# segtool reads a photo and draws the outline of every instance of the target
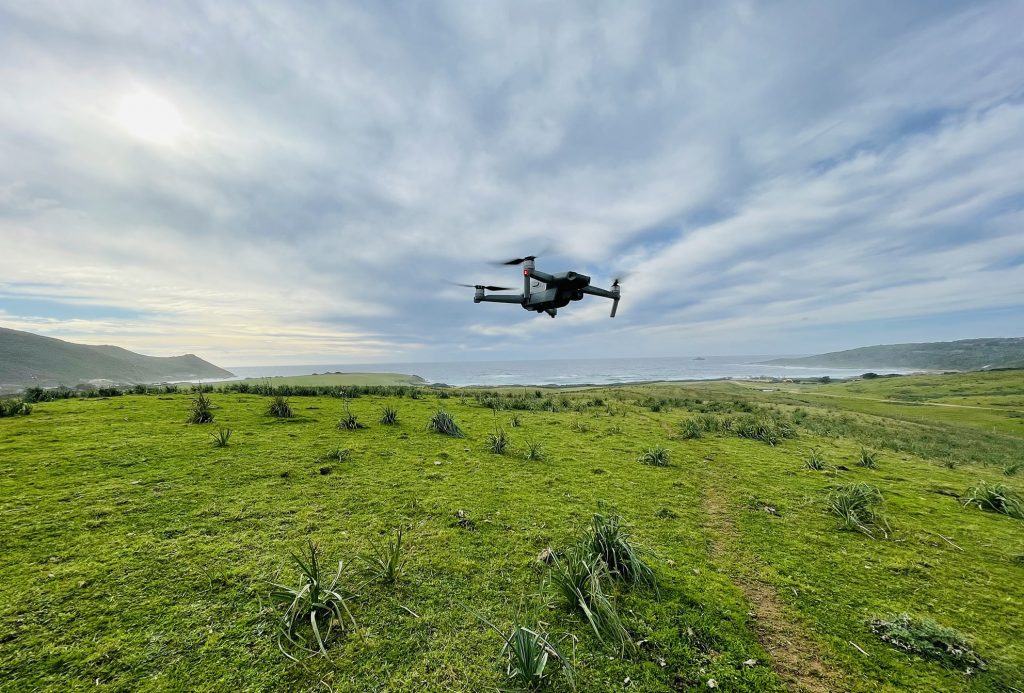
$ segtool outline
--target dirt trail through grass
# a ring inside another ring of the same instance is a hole
[[[815,693],[847,689],[842,684],[842,675],[824,660],[817,645],[787,613],[787,609],[778,597],[773,587],[755,577],[749,567],[754,559],[743,554],[738,544],[738,530],[728,508],[728,503],[722,492],[706,484],[705,503],[712,561],[742,590],[753,610],[755,631],[761,644],[772,658],[773,668],[792,690],[809,691]]]

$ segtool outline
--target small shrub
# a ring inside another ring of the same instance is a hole
[[[273,397],[267,411],[267,415],[279,418],[291,418],[294,413],[287,398],[281,395],[278,395]]]
[[[683,439],[699,439],[703,437],[703,429],[700,423],[696,420],[691,418],[682,422],[680,426],[680,437]]]
[[[831,492],[828,499],[828,509],[842,521],[843,529],[859,531],[870,537],[874,537],[877,530],[887,537],[889,529],[888,522],[879,509],[883,504],[883,497],[876,487],[861,482],[838,487]]]
[[[524,458],[533,461],[543,461],[545,458],[545,454],[541,445],[536,441],[531,440],[527,442],[527,447],[524,453]]]
[[[501,455],[505,454],[507,448],[509,444],[508,438],[504,430],[499,428],[493,433],[488,435],[488,447],[492,453]]]
[[[509,423],[510,427],[515,428],[521,427],[522,423],[521,419],[518,415],[514,414],[510,419]]]
[[[211,435],[214,441],[214,447],[227,447],[232,433],[232,430],[228,428],[222,428],[216,433],[212,433]]]
[[[336,573],[331,578],[322,569],[320,563],[320,549],[311,540],[308,544],[308,553],[291,554],[292,559],[300,571],[300,581],[297,587],[274,584],[269,596],[272,604],[278,607],[284,607],[277,628],[277,642],[280,650],[289,658],[298,661],[297,655],[327,654],[326,646],[335,632],[344,632],[350,625],[355,628],[355,622],[348,607],[348,601],[353,597],[339,586],[343,572],[343,563],[339,561]]]
[[[561,557],[553,555],[545,586],[560,598],[566,608],[577,613],[584,618],[602,643],[614,645],[624,650],[633,644],[613,602],[604,589],[604,582],[609,579],[607,567],[599,556],[593,556],[574,548]]]
[[[642,464],[654,466],[665,467],[669,465],[670,455],[670,451],[666,448],[662,446],[653,446],[648,448],[638,457],[638,461]]]
[[[986,663],[973,649],[965,636],[955,629],[941,625],[928,618],[915,618],[904,613],[887,620],[877,619],[871,622],[871,630],[883,641],[906,652],[937,661],[946,666],[964,670],[970,673],[975,669],[982,670],[986,669]]]
[[[645,550],[633,543],[627,528],[618,514],[606,515],[595,513],[582,543],[592,555],[600,556],[606,565],[611,576],[631,584],[655,587],[656,582],[653,570],[644,559]]]
[[[431,418],[427,425],[428,430],[441,434],[457,438],[463,438],[465,435],[452,416],[445,409],[439,409]]]
[[[877,453],[866,448],[862,448],[859,455],[858,464],[860,466],[872,469],[877,469],[878,465],[878,457]]]
[[[1024,468],[1024,463],[1020,462],[1015,462],[1006,465],[1003,469],[1004,475],[1009,476],[1015,476],[1020,469]]]
[[[387,544],[380,546],[373,545],[374,553],[371,557],[359,557],[367,563],[374,577],[385,584],[394,584],[400,579],[406,563],[406,559],[403,554],[403,531],[399,527],[394,539],[389,540]]]
[[[438,399],[449,399],[450,395],[448,391],[446,390],[440,390],[438,393]]]
[[[581,420],[579,418],[575,418],[571,424],[570,429],[578,433],[585,433],[589,431],[589,427]]]
[[[397,425],[397,409],[392,406],[384,406],[382,410],[382,415],[380,419],[380,423],[386,425]]]
[[[821,453],[817,448],[813,448],[810,452],[805,462],[805,467],[810,470],[820,471],[826,468],[826,464],[824,458]]]
[[[357,430],[366,428],[350,410],[348,402],[346,400],[344,403],[345,414],[337,423],[337,428],[344,430]]]
[[[186,422],[192,424],[200,424],[211,423],[214,419],[211,400],[203,392],[198,392],[195,397],[191,399],[191,408]]]
[[[969,488],[962,500],[965,507],[974,505],[981,509],[1006,515],[1020,519],[1024,519],[1024,500],[1016,491],[1001,483],[993,484],[983,481]]]

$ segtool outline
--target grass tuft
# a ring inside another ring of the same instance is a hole
[[[369,567],[374,577],[384,584],[394,584],[398,582],[404,570],[406,559],[403,554],[403,531],[399,527],[394,538],[389,540],[387,544],[379,546],[373,545],[374,555],[367,557],[360,557]]]
[[[820,471],[826,469],[826,463],[824,458],[820,451],[816,448],[813,448],[810,452],[805,462],[805,467],[810,470]]]
[[[211,423],[214,419],[211,400],[203,393],[199,391],[191,400],[191,406],[187,422],[191,424],[200,424]]]
[[[858,464],[860,466],[871,469],[878,469],[878,454],[874,451],[870,450],[866,448],[862,448],[859,455]]]
[[[345,414],[337,423],[337,428],[344,430],[358,430],[366,428],[350,410],[347,400],[344,403]]]
[[[395,425],[398,423],[397,414],[397,409],[393,406],[387,405],[382,408],[382,414],[380,419],[380,423],[386,425]]]
[[[222,428],[216,433],[211,433],[211,437],[213,438],[215,447],[227,447],[232,433],[231,428]]]
[[[628,529],[618,514],[603,515],[594,514],[590,525],[584,537],[583,544],[592,555],[600,556],[606,565],[611,576],[633,585],[656,587],[656,580],[653,570],[644,559],[645,550],[632,542]]]
[[[548,687],[556,675],[562,674],[570,689],[575,689],[572,664],[561,652],[550,635],[539,624],[533,627],[527,627],[517,619],[512,628],[511,633],[507,635],[487,620],[477,616],[483,622],[500,636],[504,643],[500,656],[507,656],[506,676],[519,690],[536,691]]]
[[[611,598],[604,589],[604,583],[609,580],[608,568],[600,556],[590,555],[577,547],[560,556],[552,556],[545,587],[561,599],[565,607],[583,617],[602,643],[613,645],[623,651],[632,645],[631,639]]]
[[[520,416],[517,414],[513,414],[510,419],[509,422],[510,427],[517,428],[522,426],[522,422]]]
[[[702,439],[704,430],[703,427],[696,419],[691,418],[683,421],[680,425],[680,437],[683,439]]]
[[[670,451],[666,448],[662,446],[652,446],[643,451],[637,460],[642,464],[654,466],[665,467],[669,466],[670,456]]]
[[[494,432],[488,435],[488,448],[493,454],[504,455],[509,445],[509,440],[507,435],[503,429],[499,428]]]
[[[272,399],[266,413],[270,416],[278,418],[290,418],[294,416],[294,413],[287,398],[282,395],[275,395]]]
[[[880,509],[884,502],[880,491],[876,487],[860,482],[835,488],[830,494],[828,500],[828,510],[841,520],[843,529],[858,531],[873,538],[876,532],[881,532],[886,538],[890,529],[887,521]]]
[[[524,452],[524,459],[532,461],[542,461],[546,459],[546,455],[540,443],[534,440],[529,440],[526,449]]]
[[[982,481],[968,489],[961,502],[966,506],[976,506],[983,510],[1002,514],[1019,519],[1024,519],[1024,498],[1018,493],[1004,484],[1000,483],[992,484],[986,481]]]
[[[928,618],[914,618],[907,614],[901,614],[888,619],[877,619],[871,622],[871,630],[883,641],[906,652],[937,661],[948,667],[961,669],[969,673],[986,668],[986,663],[974,650],[965,636],[957,630],[949,627],[943,626]]]
[[[442,408],[437,411],[431,418],[427,425],[428,430],[441,434],[457,438],[462,438],[466,436],[457,424],[451,414]]]
[[[339,586],[344,566],[340,560],[333,578],[324,572],[320,564],[320,550],[314,542],[309,541],[306,553],[292,553],[291,557],[301,573],[298,586],[294,587],[271,583],[273,588],[269,595],[271,603],[284,609],[277,626],[277,643],[282,653],[297,662],[300,655],[327,654],[327,646],[335,632],[344,632],[350,624],[355,628],[355,622],[348,607],[348,601],[353,597]]]

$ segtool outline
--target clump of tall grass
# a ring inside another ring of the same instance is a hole
[[[0,418],[18,416],[25,416],[31,414],[32,410],[32,405],[28,402],[11,399],[0,399]]]
[[[398,421],[397,418],[397,409],[393,406],[387,405],[382,408],[382,414],[380,419],[380,423],[386,425],[396,425]]]
[[[344,403],[345,414],[337,423],[337,428],[344,430],[357,430],[366,428],[350,410],[347,400]]]
[[[457,424],[451,414],[442,408],[437,411],[431,418],[427,426],[428,430],[437,433],[457,438],[462,438],[466,436]]]
[[[214,419],[211,400],[203,393],[199,391],[191,400],[191,406],[187,422],[191,424],[200,424],[211,423]]]
[[[578,433],[585,433],[589,431],[589,427],[579,418],[575,418],[570,425],[570,429]]]
[[[680,424],[680,437],[683,439],[699,439],[703,437],[703,429],[701,425],[697,420],[691,418],[684,421]]]
[[[904,613],[888,619],[877,619],[870,622],[871,629],[881,640],[901,650],[937,661],[948,667],[962,669],[969,673],[976,669],[984,670],[987,664],[974,650],[965,636],[955,629],[941,625],[929,618],[916,618]]]
[[[231,428],[220,428],[218,432],[210,434],[213,439],[215,447],[227,447],[232,433]]]
[[[570,688],[574,690],[573,669],[571,662],[561,652],[550,635],[539,624],[534,627],[527,627],[517,619],[512,628],[511,634],[507,634],[482,617],[477,617],[499,635],[504,643],[501,652],[501,656],[507,656],[506,677],[522,690],[535,691],[547,687],[555,676],[561,674],[566,680]]]
[[[642,464],[654,466],[665,467],[669,465],[670,457],[670,451],[666,448],[662,446],[653,446],[644,450],[638,458],[638,461]]]
[[[611,597],[604,590],[604,583],[609,580],[608,569],[602,558],[575,547],[561,556],[556,555],[552,558],[545,585],[546,589],[552,591],[563,603],[566,608],[577,613],[584,618],[602,643],[609,644],[625,649],[633,644]]]
[[[887,520],[881,510],[884,500],[878,488],[862,482],[837,487],[829,494],[827,508],[841,520],[843,529],[858,531],[873,538],[878,531],[887,538],[890,528]]]
[[[805,461],[805,467],[810,470],[819,471],[826,469],[826,462],[820,450],[816,448],[812,448],[808,455],[807,459]]]
[[[291,418],[294,413],[287,398],[282,395],[275,395],[272,399],[267,411],[267,415],[279,418]]]
[[[320,566],[320,548],[310,540],[307,552],[290,554],[300,573],[300,583],[295,587],[273,583],[269,597],[272,604],[283,609],[277,628],[277,641],[280,651],[292,660],[299,661],[296,655],[327,654],[327,646],[333,633],[346,631],[350,625],[355,628],[355,622],[347,603],[353,596],[339,585],[344,567],[341,560],[332,578]]]
[[[866,448],[862,448],[859,455],[858,461],[858,465],[870,469],[878,469],[878,454],[874,451]]]
[[[644,558],[645,550],[632,541],[630,534],[621,517],[617,514],[604,515],[596,512],[593,516],[583,540],[583,546],[593,555],[601,557],[608,569],[611,576],[633,585],[656,587],[656,580],[653,570]]]
[[[1003,471],[1004,475],[1009,476],[1013,476],[1017,474],[1024,466],[1024,462],[1014,462],[1008,464],[1004,466]]]
[[[781,440],[793,437],[796,433],[790,424],[778,418],[767,416],[756,417],[748,414],[737,418],[732,424],[732,430],[738,437],[759,440],[775,447]]]
[[[546,456],[544,451],[539,441],[531,440],[526,443],[528,444],[524,453],[524,457],[526,460],[537,461],[543,461]]]
[[[505,454],[507,448],[509,444],[509,439],[503,428],[497,428],[494,433],[488,434],[488,448],[492,453],[501,455]]]
[[[399,580],[404,570],[406,559],[403,553],[403,531],[399,527],[394,538],[389,540],[387,544],[381,545],[373,545],[374,554],[368,557],[360,557],[369,567],[375,578],[386,584],[394,584]]]
[[[515,428],[521,427],[522,423],[521,419],[518,414],[513,414],[510,419],[509,422],[510,427]]]
[[[1024,519],[1024,498],[1014,490],[1001,483],[992,484],[982,481],[968,489],[961,502],[966,506],[974,505],[981,509],[1006,515],[1020,519]]]
[[[349,449],[339,448],[334,448],[323,454],[316,460],[320,462],[339,462],[347,460],[351,457],[351,452]]]

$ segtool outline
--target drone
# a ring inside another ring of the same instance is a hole
[[[474,303],[489,302],[518,304],[526,310],[549,314],[552,318],[556,317],[558,309],[567,306],[570,302],[581,300],[586,294],[608,298],[613,300],[610,317],[615,317],[620,297],[620,278],[615,278],[609,290],[589,285],[592,277],[572,271],[550,274],[535,269],[536,256],[526,256],[496,263],[507,266],[522,265],[523,285],[523,293],[516,295],[493,295],[484,292],[511,291],[515,288],[485,285],[458,284],[475,290]]]

